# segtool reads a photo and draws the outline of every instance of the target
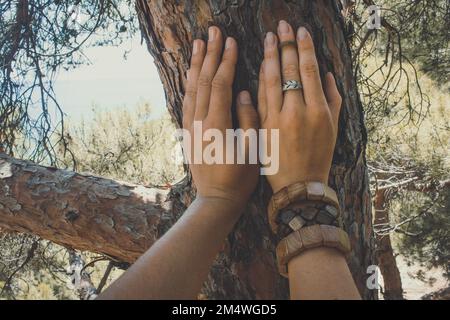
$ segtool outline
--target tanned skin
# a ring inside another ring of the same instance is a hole
[[[327,184],[337,135],[339,114],[342,100],[337,88],[334,77],[331,73],[326,73],[324,87],[321,81],[312,38],[305,28],[299,28],[296,36],[290,24],[281,20],[278,26],[278,36],[269,32],[266,37],[264,45],[264,59],[260,72],[258,96],[258,108],[261,127],[267,129],[278,128],[280,137],[279,141],[280,163],[278,173],[267,177],[274,193],[286,186],[299,181],[318,181]],[[306,251],[291,260],[288,266],[291,299],[361,299],[343,255],[335,249],[321,247]],[[281,82],[287,80],[296,80],[302,82],[303,90],[292,90],[282,93]],[[278,48],[279,42],[296,41],[298,46],[284,46],[280,54]]]
[[[258,113],[253,105],[248,91],[239,92],[237,100],[237,116],[240,127],[245,130],[258,127],[280,130],[280,163],[278,173],[267,177],[274,192],[297,181],[320,181],[327,184],[336,138],[341,99],[332,74],[328,73],[322,86],[311,36],[303,27],[299,29],[296,36],[290,25],[280,20],[277,35],[268,32],[265,39],[264,58],[261,68],[258,95]],[[197,164],[189,166],[197,189],[197,197],[176,224],[144,254],[115,282],[99,295],[98,299],[196,299],[215,257],[221,248],[224,240],[230,232],[242,213],[248,200],[258,181],[259,169],[257,165],[219,164]],[[232,86],[238,54],[237,42],[229,36],[225,42],[218,27],[210,27],[207,43],[198,39],[194,41],[190,68],[187,73],[186,90],[183,106],[183,128],[193,131],[193,121],[202,121],[203,130],[216,128],[222,131],[233,128],[231,111],[232,97]],[[360,297],[342,253],[331,248],[315,248],[304,252],[291,260],[288,266],[291,299],[359,299]],[[300,80],[304,90],[294,90],[283,93],[280,84],[286,80]],[[297,41],[297,46],[285,46],[279,55],[278,41]]]

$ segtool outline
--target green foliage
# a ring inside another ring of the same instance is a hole
[[[68,166],[72,166],[75,159],[75,170],[80,171],[85,171],[112,178],[149,186],[168,186],[183,176],[183,168],[176,160],[179,144],[175,137],[175,127],[167,114],[160,119],[152,119],[151,110],[149,104],[143,104],[134,109],[118,108],[112,111],[103,112],[96,110],[93,119],[87,123],[83,121],[78,125],[74,124],[68,129],[66,139],[69,148],[73,151],[74,157],[67,157],[65,162]]]
[[[444,271],[444,275],[450,279],[449,269],[450,247],[450,185],[442,186],[442,182],[450,179],[450,116],[449,93],[436,87],[435,82],[425,75],[419,74],[419,81],[423,91],[409,89],[411,101],[417,101],[423,93],[429,97],[430,108],[420,116],[416,114],[409,118],[404,117],[407,107],[406,98],[394,101],[387,100],[385,104],[393,106],[390,113],[384,116],[368,117],[369,136],[367,156],[372,178],[372,188],[391,186],[389,194],[390,206],[390,223],[395,234],[394,240],[398,247],[398,251],[408,259],[409,263],[419,263],[427,269],[438,267]],[[400,82],[392,99],[403,95],[404,91],[408,90],[406,81]]]
[[[2,233],[0,230],[0,238],[1,242],[0,251],[0,299],[34,300],[39,299],[54,300],[77,299],[78,295],[72,283],[69,271],[69,265],[68,252],[66,248],[48,241],[40,239],[34,236],[20,234]],[[86,268],[94,285],[98,286],[104,274],[109,261],[99,261]],[[106,280],[106,286],[119,277],[124,271],[114,267]],[[87,263],[98,259],[98,255],[87,252],[83,252],[82,257]],[[33,251],[33,244],[35,247]]]
[[[381,5],[386,8],[387,19],[397,26],[402,48],[406,56],[420,66],[420,70],[433,79],[437,85],[443,87],[448,86],[450,70],[450,2],[446,0],[404,1],[390,1],[384,0]]]
[[[54,80],[60,68],[71,69],[88,62],[82,50],[91,46],[114,45],[133,35],[138,29],[132,0],[88,0],[84,1],[76,0],[59,1],[47,0],[7,0],[0,2],[0,71],[0,147],[10,153],[22,142],[28,150],[27,157],[37,162],[56,163],[56,152],[54,148],[56,142],[51,139],[54,131],[64,132],[64,112],[56,97],[53,86]]]
[[[425,194],[418,192],[412,192],[405,194],[398,212],[398,219],[404,221],[415,215],[403,233],[400,233],[399,249],[408,259],[410,263],[418,263],[423,264],[427,269],[439,267],[444,270],[444,276],[450,280],[450,188],[446,188],[440,192],[432,192]]]
[[[41,240],[34,236],[3,233],[0,232],[1,245],[0,248],[0,299],[72,299],[76,298],[73,291],[69,290],[66,285],[69,279],[66,275],[66,270],[65,249],[48,241]]]
[[[387,80],[392,76],[401,76],[402,65],[417,64],[418,69],[434,80],[436,85],[448,91],[450,68],[450,2],[446,0],[426,0],[416,1],[394,0],[363,0],[357,2],[356,6],[351,10],[351,19],[354,24],[355,32],[352,36],[357,64],[364,64],[365,57],[373,54],[382,56],[384,65],[389,67],[393,63],[398,63],[397,67],[384,73]],[[366,7],[374,3],[381,8],[381,28],[369,30],[366,26],[368,17]],[[372,89],[377,88],[377,82],[371,83]],[[410,80],[414,80],[414,74],[409,74]]]

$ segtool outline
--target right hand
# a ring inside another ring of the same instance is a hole
[[[208,143],[203,143],[200,150],[194,148],[194,121],[201,121],[203,131],[210,129],[218,130],[225,136],[226,131],[233,128],[231,108],[232,102],[232,84],[234,80],[235,68],[238,57],[238,45],[234,38],[227,37],[223,51],[224,43],[222,33],[218,27],[212,26],[209,30],[209,36],[207,45],[200,39],[195,39],[190,68],[188,72],[185,95],[183,105],[183,127],[191,132],[192,158],[195,152],[202,161],[197,165],[191,160],[190,168],[197,191],[197,197],[226,200],[239,208],[239,213],[257,184],[259,168],[257,164],[249,164],[225,163],[225,154],[231,150],[226,150],[226,141],[222,141],[223,149],[221,163],[206,164],[203,160],[202,155]],[[236,105],[239,127],[245,131],[249,129],[258,129],[258,115],[252,104],[251,97],[248,91],[243,91],[238,94]],[[248,146],[245,151],[248,159]],[[234,154],[238,151],[235,145]]]
[[[260,71],[259,88],[258,93],[260,122],[263,129],[279,129],[279,170],[276,174],[267,176],[274,193],[286,186],[301,181],[315,181],[327,184],[338,128],[338,119],[342,100],[337,88],[333,75],[328,72],[325,78],[325,93],[322,86],[312,38],[305,28],[299,28],[296,39],[292,27],[287,23],[281,20],[278,27],[278,35],[281,42],[290,41],[296,41],[297,46],[289,45],[283,47],[280,58],[278,47],[278,40],[276,35],[270,32],[266,36],[264,44],[264,60]],[[303,90],[282,91],[282,83],[287,80],[298,80],[303,86]],[[273,141],[268,141],[269,150]]]

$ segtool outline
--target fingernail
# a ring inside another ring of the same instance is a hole
[[[251,99],[250,95],[248,91],[242,91],[239,96],[239,100],[240,104],[246,105],[251,104]]]
[[[208,41],[214,41],[215,39],[216,33],[217,31],[215,27],[209,27],[208,34]]]
[[[200,41],[198,40],[194,40],[193,47],[193,53],[195,56],[196,52],[197,54],[200,48]]]
[[[289,26],[287,22],[283,20],[282,20],[279,22],[278,29],[280,33],[281,34],[285,34],[289,33]]]
[[[272,32],[268,32],[266,35],[265,41],[265,45],[268,46],[273,46],[275,43],[275,37],[273,33]]]
[[[298,30],[297,36],[298,40],[303,40],[305,39],[307,35],[307,31],[305,27],[300,27]]]
[[[229,36],[226,40],[225,45],[225,49],[229,49],[232,45],[233,43],[233,39],[230,37]]]

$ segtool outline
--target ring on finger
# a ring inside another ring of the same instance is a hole
[[[299,81],[295,80],[288,80],[284,82],[282,86],[282,90],[283,92],[291,90],[299,90],[303,88],[302,84]]]
[[[290,41],[283,41],[279,43],[279,48],[280,50],[284,48],[284,47],[291,46],[295,46],[293,47],[297,48],[297,42],[293,40],[288,40]]]

